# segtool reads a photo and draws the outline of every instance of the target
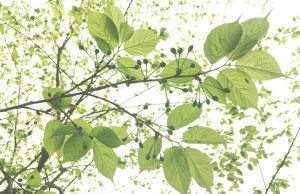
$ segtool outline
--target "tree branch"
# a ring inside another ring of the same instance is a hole
[[[124,14],[125,17],[126,15],[127,14],[130,7],[133,1],[134,0],[131,0]]]

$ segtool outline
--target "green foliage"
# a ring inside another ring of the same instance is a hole
[[[57,129],[63,127],[61,121],[57,120],[52,120],[47,123],[45,128],[43,140],[43,144],[45,148],[49,155],[50,156],[54,154],[63,144],[65,136],[55,136],[55,133]]]
[[[183,142],[189,143],[210,144],[226,144],[227,142],[222,136],[212,129],[211,128],[196,126],[189,129],[183,133],[183,139],[182,137]]]
[[[89,150],[90,149],[92,144],[92,140],[89,137],[78,134],[74,134],[65,142],[63,150],[63,162],[76,161],[83,157]]]
[[[100,126],[98,127],[93,128],[92,133],[91,131],[91,136],[95,137],[95,138],[103,144],[111,148],[115,148],[118,147],[123,144],[119,138],[113,130],[107,127]]]
[[[66,109],[72,102],[72,98],[70,97],[66,97],[68,98],[63,98],[52,100],[54,101],[47,102],[49,106],[55,109],[60,111]],[[46,99],[54,98],[59,97],[66,92],[62,89],[58,88],[52,88],[48,89],[44,89],[43,92],[43,98]]]

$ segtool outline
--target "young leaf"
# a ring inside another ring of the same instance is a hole
[[[116,26],[112,20],[106,15],[103,13],[96,12],[92,11],[89,11],[87,15],[87,25],[89,32],[90,33],[92,37],[96,37],[101,39],[108,43],[110,45],[111,49],[114,49],[118,44],[119,40],[118,31]]]
[[[229,54],[232,50],[233,51],[238,44],[240,39],[242,35],[242,29],[238,21],[232,23],[224,24],[213,29],[209,34],[206,39],[204,46],[204,51],[205,55],[208,59],[211,64],[214,64],[222,58]]]
[[[121,43],[125,42],[131,38],[134,33],[134,29],[131,27],[125,22],[126,23],[122,22],[120,26],[119,34],[120,40],[120,42],[123,42]]]
[[[50,120],[46,125],[44,133],[43,142],[44,146],[50,157],[61,147],[64,141],[65,136],[53,136],[55,132],[58,128],[63,127],[63,124],[58,120]]]
[[[67,126],[62,126],[57,128],[52,135],[53,136],[63,136],[73,134],[77,134],[78,132],[73,125],[65,125]]]
[[[144,79],[143,73],[142,73],[140,68],[138,69],[134,69],[133,66],[134,68],[137,64],[137,62],[130,58],[126,57],[120,57],[122,58],[118,58],[117,63],[118,69],[125,74],[131,76],[129,77],[134,77],[138,80],[140,80]]]
[[[70,97],[66,97],[68,98],[63,98],[54,100],[50,102],[47,102],[48,105],[58,111],[61,109],[62,110],[66,109],[72,102],[72,98]],[[46,99],[52,98],[54,97],[58,97],[62,95],[62,94],[66,92],[63,89],[59,88],[52,88],[48,89],[44,89],[43,92],[43,98]]]
[[[165,178],[167,181],[173,188],[182,193],[187,193],[191,180],[191,176],[190,172],[188,168],[188,163],[184,152],[181,148],[177,146],[172,146],[174,147],[169,148],[164,151],[164,158],[163,167]]]
[[[125,144],[126,144],[130,142],[131,140],[128,136],[128,135],[127,131],[123,128],[116,126],[110,126],[109,128],[113,130],[118,137],[120,141],[121,140],[126,137],[128,137],[126,141],[122,143]]]
[[[256,51],[252,51],[248,53],[238,60],[237,61],[235,65],[237,69],[246,73],[251,77],[254,79],[261,80],[268,80],[284,76],[281,71],[278,63],[274,57],[268,53],[263,51],[258,50]]]
[[[76,161],[78,160],[86,154],[89,150],[91,146],[92,142],[92,141],[89,137],[80,135],[78,134],[74,134],[68,139],[64,145],[63,154],[63,162]]]
[[[160,138],[155,141],[155,138],[151,137],[150,137],[144,142],[143,147],[138,150],[138,162],[140,170],[140,173],[145,170],[154,163],[154,162],[159,159],[153,159],[152,155],[158,156],[160,152],[162,145],[162,139]],[[145,158],[148,153],[150,157],[148,160]],[[151,152],[149,152],[150,150],[151,148]]]
[[[208,144],[226,144],[227,142],[225,139],[214,130],[210,128],[204,127],[196,126],[189,129],[183,133],[183,140],[181,141],[188,143],[193,144],[191,143]]]
[[[118,163],[118,158],[113,149],[106,146],[101,143],[96,141],[93,147],[93,149],[94,161],[97,168],[102,175],[108,178],[112,181],[113,181],[113,177],[115,173]]]
[[[190,174],[195,180],[199,186],[203,187],[210,191],[210,188],[213,184],[213,169],[210,163],[210,161],[209,157],[205,154],[196,149],[192,148],[185,148],[184,150],[185,152],[189,170]]]
[[[193,105],[191,104],[184,104],[179,106],[178,106],[170,113],[168,117],[167,122],[168,127],[173,127],[174,129],[172,130],[175,130],[187,125],[191,123],[201,116],[202,108],[193,107]]]
[[[108,4],[106,8],[104,8],[104,12],[114,23],[118,30],[119,31],[120,31],[120,27],[122,22],[126,22],[125,18],[123,14],[119,8],[111,4]]]
[[[111,48],[109,44],[105,41],[102,39],[97,37],[93,37],[95,40],[99,49],[105,54],[109,51],[111,50]]]
[[[28,181],[27,184],[29,186],[31,187],[29,188],[34,188],[40,186],[42,181],[42,178],[40,174],[37,170],[35,170],[31,172],[27,175],[26,180]]]
[[[182,59],[182,57],[179,61],[179,65],[177,65],[177,61],[175,60],[171,61],[163,70],[157,77],[170,77],[176,75],[178,66],[179,66],[179,69],[182,65],[182,73],[178,76],[180,77],[180,75],[193,75],[198,73],[201,72],[202,69],[200,65],[196,62],[190,59]],[[186,83],[191,81],[194,80],[194,77],[184,77],[186,78],[181,78],[168,79],[169,82],[178,83]],[[195,66],[194,68],[190,68],[190,64],[195,64]]]
[[[218,74],[217,79],[223,87],[224,88],[228,88],[230,89],[230,93],[226,94],[229,99],[236,105],[238,105],[242,107],[252,107],[258,109],[257,107],[258,97],[258,92],[254,83],[250,77],[246,74],[243,72],[236,69],[231,68],[227,68],[225,69],[224,69]]]
[[[234,50],[229,54],[227,55],[228,59],[232,60],[233,61],[238,59],[244,55],[245,54],[252,50],[252,49],[267,33],[269,27],[269,23],[267,20],[267,15],[266,17],[260,18],[253,18],[246,21],[240,24],[242,28],[242,36],[238,44]]]
[[[146,55],[154,50],[159,40],[159,37],[156,35],[150,30],[139,29],[134,32],[132,36],[129,40],[125,42],[124,48],[127,53],[131,55],[137,56],[141,56]]]
[[[226,100],[224,90],[223,92],[223,88],[219,82],[214,78],[210,76],[207,76],[204,81],[203,83],[203,87],[204,91],[209,98],[213,100],[213,97],[211,96],[215,96],[219,99],[215,102],[217,102],[221,103],[226,104]]]
[[[91,136],[95,137],[96,139],[105,145],[111,148],[115,148],[118,147],[123,144],[119,138],[113,130],[107,127],[100,126],[98,127],[93,128],[92,133],[91,131]]]

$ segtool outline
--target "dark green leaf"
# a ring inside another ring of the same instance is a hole
[[[52,136],[63,136],[73,134],[77,134],[78,132],[73,125],[65,125],[67,126],[62,126],[56,129],[53,134]]]
[[[123,128],[116,126],[110,126],[109,128],[113,130],[120,140],[121,140],[126,137],[128,137],[128,135],[127,131]],[[127,138],[125,142],[122,143],[125,144],[126,144],[130,142],[132,140],[129,138]]]
[[[183,142],[190,143],[209,144],[226,144],[227,142],[225,139],[214,130],[210,128],[204,127],[196,126],[189,129],[183,133]]]
[[[111,48],[109,44],[105,41],[102,39],[97,37],[93,37],[95,40],[99,49],[105,54],[109,51],[111,50]]]
[[[213,96],[216,96],[217,98],[217,102],[221,103],[226,104],[226,100],[224,90],[223,92],[223,88],[219,82],[214,78],[210,76],[207,76],[204,81],[203,83],[203,87],[204,91],[209,98],[213,100]]]
[[[115,148],[118,147],[123,144],[119,138],[113,130],[107,127],[99,126],[101,127],[97,127],[93,128],[92,133],[91,131],[91,136],[95,137],[96,139],[105,145],[111,148]]]
[[[74,134],[68,139],[64,145],[63,154],[63,162],[76,161],[78,160],[86,154],[89,150],[91,146],[92,142],[92,140],[87,136],[80,135],[78,134]]]
[[[232,23],[224,24],[213,29],[209,34],[206,39],[204,46],[204,52],[206,57],[207,57],[211,64],[214,64],[222,58],[229,54],[232,50],[233,51],[238,44],[240,39],[242,35],[242,29],[238,21]]]
[[[104,12],[114,23],[118,30],[119,31],[120,31],[120,27],[122,22],[126,22],[125,18],[123,14],[119,8],[111,4],[108,4],[106,8],[104,8]]]
[[[131,38],[134,33],[134,29],[131,27],[126,23],[124,23],[122,22],[120,27],[119,34],[120,38],[120,42],[122,42],[122,43],[127,41]]]

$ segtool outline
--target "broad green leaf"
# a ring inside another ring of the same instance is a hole
[[[133,67],[137,65],[137,62],[130,58],[126,57],[121,57],[123,58],[118,58],[117,62],[117,66],[119,70],[125,74],[136,78],[136,80],[143,80],[144,78],[143,74],[141,70],[141,68],[137,69],[133,69],[135,68]]]
[[[60,109],[63,110],[67,108],[72,102],[72,98],[70,97],[66,97],[68,98],[63,98],[54,100],[50,102],[47,102],[48,105],[56,110],[60,111]],[[66,92],[63,89],[59,88],[52,88],[48,89],[44,89],[43,92],[43,98],[46,99],[62,96],[61,95]]]
[[[56,151],[58,161],[59,160],[60,162],[61,157],[62,159],[63,153],[64,145],[66,142],[72,135],[66,135],[64,141],[63,145]]]
[[[90,124],[87,123],[84,119],[80,118],[78,119],[74,119],[73,121],[78,127],[80,126],[84,129],[82,130],[89,134],[89,132],[90,134],[93,128]]]
[[[143,144],[143,148],[140,148],[138,152],[138,162],[140,170],[140,173],[145,170],[149,167],[156,161],[159,156],[160,151],[162,146],[162,139],[160,138],[156,140],[155,139],[154,137],[149,137]],[[147,161],[146,156],[148,154],[149,154],[149,158]],[[153,155],[155,154],[155,159],[153,159]]]
[[[182,69],[182,73],[179,76],[179,78],[169,79],[168,80],[169,82],[178,83],[186,83],[191,81],[194,80],[194,77],[190,77],[180,78],[180,76],[185,75],[193,75],[201,72],[202,69],[200,65],[196,62],[192,60],[187,58],[188,59],[180,59],[179,61],[179,65],[178,65],[176,60],[174,60],[167,64],[165,68],[163,70],[159,75],[156,76],[161,77],[168,77],[175,76],[177,72],[178,66],[180,70],[181,69]],[[195,67],[193,68],[190,67],[191,64],[195,64]]]
[[[242,29],[238,21],[232,23],[224,24],[213,29],[209,34],[206,39],[204,46],[204,51],[205,55],[208,59],[211,64],[214,64],[221,59],[227,55],[232,51],[233,51],[238,44],[240,39],[242,35]]]
[[[111,50],[111,48],[109,44],[105,41],[102,39],[97,37],[93,37],[95,40],[99,49],[105,54],[110,50]]]
[[[130,142],[131,140],[128,136],[128,134],[126,130],[124,128],[116,126],[110,126],[109,128],[113,130],[118,137],[120,141],[121,139],[121,142],[123,138],[128,137],[126,141],[122,143],[125,144],[126,144]]]
[[[230,88],[230,93],[226,94],[229,99],[236,105],[238,105],[242,107],[252,107],[258,109],[257,107],[258,97],[258,92],[254,83],[250,77],[245,73],[236,69],[231,68],[227,68],[225,69],[224,69],[218,74],[217,79],[223,87],[224,88]]]
[[[141,56],[146,55],[154,50],[159,40],[159,37],[156,35],[150,30],[139,29],[139,30],[134,31],[133,35],[132,36],[129,40],[125,42],[124,47],[125,50],[128,54],[136,56]]]
[[[44,146],[50,157],[61,147],[64,141],[65,136],[53,136],[55,132],[58,128],[63,127],[63,124],[58,120],[50,120],[46,125],[44,133],[43,142]]]
[[[201,116],[202,108],[195,107],[194,108],[192,104],[182,104],[184,105],[177,106],[169,115],[167,120],[167,124],[169,128],[174,126],[174,130],[178,129],[191,123]]]
[[[28,181],[27,184],[32,188],[34,188],[40,186],[41,182],[42,182],[42,178],[40,174],[37,170],[35,170],[31,172],[27,175],[26,180]]]
[[[164,158],[163,167],[165,178],[170,185],[175,189],[181,193],[187,193],[191,180],[191,175],[188,168],[188,163],[184,152],[181,148],[177,146],[172,146],[174,147],[169,148],[164,151]]]
[[[211,99],[214,100],[212,97],[213,96],[217,97],[216,103],[217,102],[221,103],[226,104],[226,100],[224,90],[223,92],[223,88],[219,82],[214,78],[210,76],[207,76],[204,81],[202,85],[202,87],[207,96]]]
[[[242,36],[238,44],[234,50],[229,54],[227,55],[228,59],[232,60],[233,61],[238,59],[247,53],[252,50],[252,49],[267,33],[269,27],[269,23],[267,20],[268,14],[266,17],[260,18],[253,18],[246,21],[240,24],[242,28]]]
[[[203,187],[210,191],[210,188],[213,184],[213,169],[210,163],[210,161],[209,157],[205,154],[196,149],[192,148],[185,148],[185,152],[187,160],[189,171],[191,175],[195,180],[199,186]]]
[[[52,136],[63,136],[73,134],[78,134],[78,132],[73,125],[65,125],[67,126],[62,126],[56,129],[53,134]]]
[[[182,141],[188,143],[210,144],[226,144],[227,142],[223,137],[214,130],[210,128],[198,126],[196,126],[189,129],[183,133],[183,137]]]
[[[96,37],[101,39],[108,43],[110,45],[111,49],[114,49],[118,44],[119,40],[118,31],[116,26],[114,23],[106,14],[92,11],[89,11],[87,15],[87,27],[92,37]]]
[[[92,142],[92,141],[90,138],[90,137],[77,134],[74,134],[68,139],[64,145],[63,154],[63,162],[76,161],[78,160],[86,154],[89,150],[91,146]]]
[[[108,4],[106,8],[104,8],[104,12],[114,23],[118,30],[119,31],[120,31],[120,27],[122,22],[126,22],[125,17],[119,8],[111,4]]]
[[[261,80],[268,80],[284,76],[281,71],[278,63],[274,57],[268,53],[267,52],[256,50],[258,51],[252,51],[248,53],[238,60],[237,61],[235,65],[237,69],[246,73],[251,77],[254,79]]]
[[[120,27],[119,34],[120,38],[120,42],[123,42],[121,43],[125,42],[131,38],[134,33],[134,29],[131,27],[126,23],[122,22]]]
[[[96,139],[105,145],[111,148],[115,148],[118,147],[123,144],[119,138],[113,130],[107,127],[100,126],[98,127],[93,128],[92,133],[91,131],[91,136],[95,137]]]
[[[113,177],[115,173],[117,166],[118,162],[118,158],[113,149],[106,146],[101,143],[96,141],[93,147],[93,149],[94,161],[97,168],[102,175],[108,178],[112,181],[113,181]]]

